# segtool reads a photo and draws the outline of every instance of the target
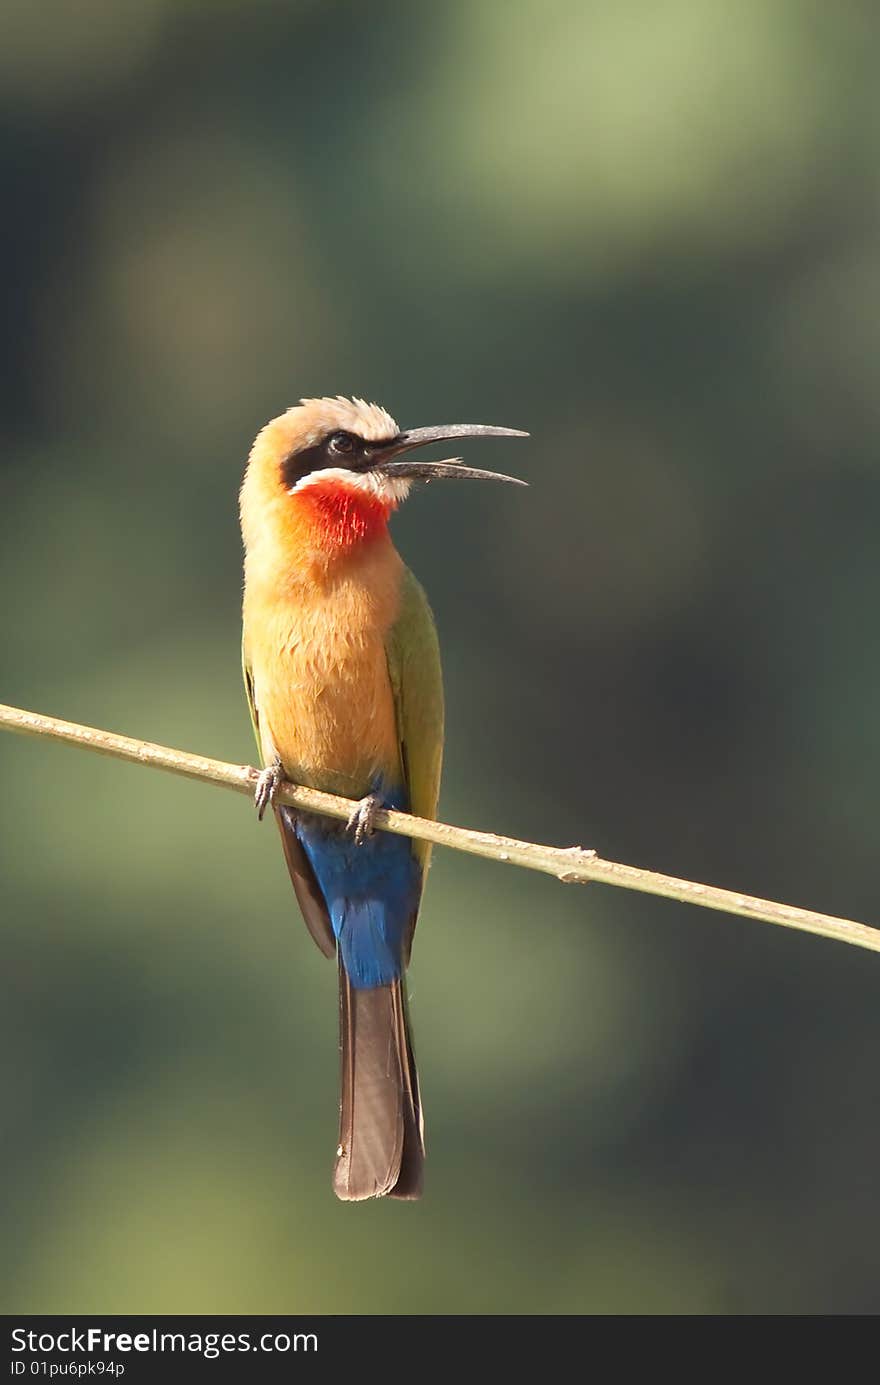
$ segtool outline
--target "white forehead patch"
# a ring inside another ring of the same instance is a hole
[[[303,440],[305,446],[315,445],[325,435],[334,431],[348,431],[370,442],[389,440],[397,435],[399,429],[393,417],[381,406],[356,397],[351,399],[339,396],[332,398],[302,399],[297,409],[290,411],[303,413]]]
[[[343,486],[352,491],[368,495],[387,505],[397,506],[405,500],[411,488],[411,480],[403,478],[392,478],[377,472],[354,472],[344,468],[323,468],[307,474],[288,489],[288,494],[293,495],[326,482]]]

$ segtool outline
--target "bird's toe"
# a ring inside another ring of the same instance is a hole
[[[254,799],[257,812],[258,820],[262,821],[266,808],[274,803],[274,798],[280,783],[284,777],[280,759],[276,759],[273,763],[262,770],[258,777],[255,789]]]
[[[360,846],[375,832],[375,817],[383,805],[380,796],[371,794],[358,801],[346,822],[347,829],[354,834],[355,843]]]

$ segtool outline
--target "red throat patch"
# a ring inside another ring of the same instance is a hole
[[[322,550],[329,551],[346,550],[380,536],[386,529],[388,519],[395,505],[369,493],[335,482],[310,484],[296,495],[297,507],[306,515],[311,537]]]

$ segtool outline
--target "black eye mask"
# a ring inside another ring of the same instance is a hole
[[[369,443],[355,434],[341,430],[337,430],[310,447],[293,452],[283,459],[280,469],[282,486],[288,491],[307,475],[327,468],[341,468],[355,472],[365,472],[374,465],[377,454],[388,445],[388,441]]]

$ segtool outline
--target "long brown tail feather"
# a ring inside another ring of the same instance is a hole
[[[402,980],[370,989],[355,989],[351,984],[340,962],[339,975],[341,1072],[339,1145],[333,1179],[334,1192],[343,1200],[358,1200],[385,1195],[412,1200],[421,1194],[424,1153],[423,1128],[415,1063],[410,1038]]]

